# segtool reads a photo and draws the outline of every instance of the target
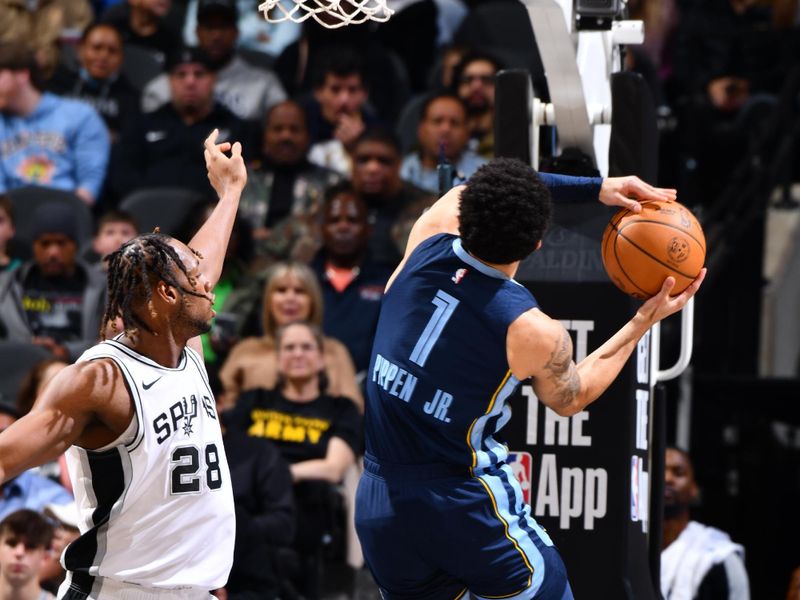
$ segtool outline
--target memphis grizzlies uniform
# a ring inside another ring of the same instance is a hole
[[[522,314],[538,305],[530,292],[505,274],[478,261],[464,250],[459,237],[441,233],[425,240],[415,249],[383,299],[367,381],[365,473],[357,491],[356,525],[367,562],[386,600],[397,598],[444,600],[466,597],[468,591],[474,598],[571,598],[562,561],[547,535],[532,518],[517,481],[507,464],[508,449],[496,435],[512,416],[507,400],[520,382],[509,372],[506,350],[507,327]]]
[[[80,537],[66,548],[61,561],[69,574],[58,596],[70,600],[138,597],[120,589],[120,582],[151,588],[175,590],[174,597],[207,598],[209,590],[225,586],[232,563],[235,532],[235,516],[230,477],[213,397],[201,357],[188,346],[183,350],[177,368],[164,367],[113,339],[88,349],[77,362],[108,358],[120,369],[135,407],[135,417],[127,431],[116,441],[101,449],[87,450],[73,445],[67,452],[67,461],[79,514]]]

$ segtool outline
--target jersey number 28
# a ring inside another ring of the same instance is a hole
[[[175,495],[200,493],[203,478],[208,489],[213,490],[219,489],[222,485],[219,451],[214,443],[209,443],[204,449],[205,478],[201,473],[200,450],[194,446],[181,446],[174,449],[171,456],[170,494]]]

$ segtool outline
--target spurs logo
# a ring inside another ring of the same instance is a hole
[[[186,436],[189,436],[193,432],[192,427],[192,421],[197,415],[197,411],[198,409],[196,397],[192,394],[188,403],[185,397],[182,400],[183,405],[184,421],[183,430]],[[191,411],[189,408],[189,401],[191,404]]]

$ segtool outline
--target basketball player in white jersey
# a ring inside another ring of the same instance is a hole
[[[61,370],[40,396],[31,412],[0,435],[0,481],[15,477],[24,470],[54,459],[66,451],[80,516],[80,537],[66,548],[61,560],[69,574],[59,591],[58,599],[160,600],[209,598],[209,591],[224,586],[232,563],[236,516],[218,419],[203,363],[199,334],[208,331],[214,314],[212,288],[217,283],[246,175],[239,142],[216,144],[218,133],[215,129],[204,143],[209,180],[219,196],[219,204],[188,246],[160,233],[136,237],[109,257],[109,296],[104,323],[121,318],[125,331],[87,351],[76,364]]]

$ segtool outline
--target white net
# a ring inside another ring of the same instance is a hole
[[[296,22],[302,22],[311,17],[326,28],[333,29],[352,24],[359,24],[368,20],[384,22],[390,18],[394,11],[387,6],[387,0],[266,0],[259,5],[259,9],[263,14],[266,20],[272,22],[280,22],[290,20]]]

